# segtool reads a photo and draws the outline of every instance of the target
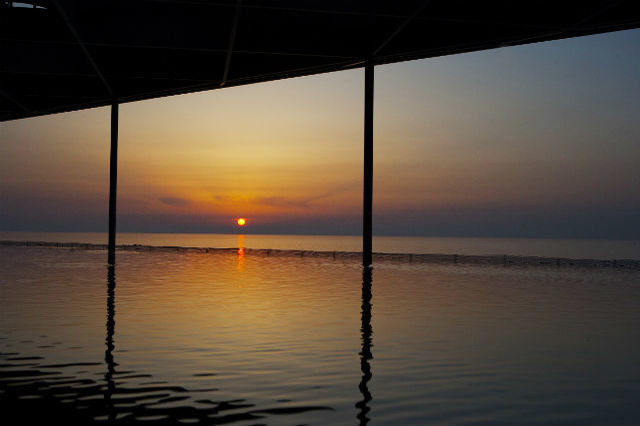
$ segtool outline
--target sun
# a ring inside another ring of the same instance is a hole
[[[238,225],[242,227],[246,225],[247,221],[245,218],[238,218],[236,221]]]

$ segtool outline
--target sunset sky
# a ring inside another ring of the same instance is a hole
[[[376,67],[374,157],[374,235],[391,235],[560,237],[640,239],[640,30],[627,31]],[[246,233],[357,234],[361,232],[363,109],[364,71],[353,70],[120,105],[118,232],[236,232],[236,218],[247,217]],[[106,231],[109,175],[109,108],[96,109],[0,123],[0,231]]]

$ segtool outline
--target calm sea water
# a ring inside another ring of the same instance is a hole
[[[391,253],[429,253],[471,255],[500,255],[556,257],[578,259],[640,259],[640,240],[537,239],[515,238],[448,238],[426,237],[373,237],[373,248],[374,252]],[[259,249],[268,249],[357,252],[362,250],[362,239],[358,236],[276,235],[226,234],[182,234],[160,233],[118,233],[117,244],[135,244],[156,246],[209,247],[225,248],[240,247]],[[106,244],[108,236],[104,233],[46,233],[0,232],[0,240],[21,241],[72,242],[81,243]]]
[[[0,398],[3,416],[18,415],[22,424],[59,417],[81,424],[104,423],[331,425],[496,424],[638,424],[640,420],[640,344],[636,338],[640,325],[640,271],[613,268],[523,267],[421,264],[378,262],[370,276],[362,271],[357,260],[265,256],[228,253],[120,252],[116,269],[106,269],[104,251],[48,247],[0,247]]]

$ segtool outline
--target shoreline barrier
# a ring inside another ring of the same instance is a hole
[[[504,254],[496,255],[472,255],[429,253],[387,253],[373,252],[373,261],[388,261],[406,263],[458,264],[475,265],[528,266],[537,266],[610,268],[640,270],[640,259],[595,259],[508,255]],[[340,251],[323,251],[284,249],[267,249],[243,248],[243,255],[256,255],[268,257],[330,258],[335,259],[346,259],[361,260],[362,252]],[[150,251],[192,253],[237,253],[239,248],[235,247],[223,248],[207,247],[161,246],[130,244],[132,245],[117,245],[116,250],[121,251]],[[30,241],[0,241],[0,246],[35,247],[48,247],[93,250],[107,250],[107,244],[64,242]]]

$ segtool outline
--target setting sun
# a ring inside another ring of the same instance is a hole
[[[237,220],[237,224],[240,226],[245,226],[246,222],[246,219],[244,218],[238,218]]]

